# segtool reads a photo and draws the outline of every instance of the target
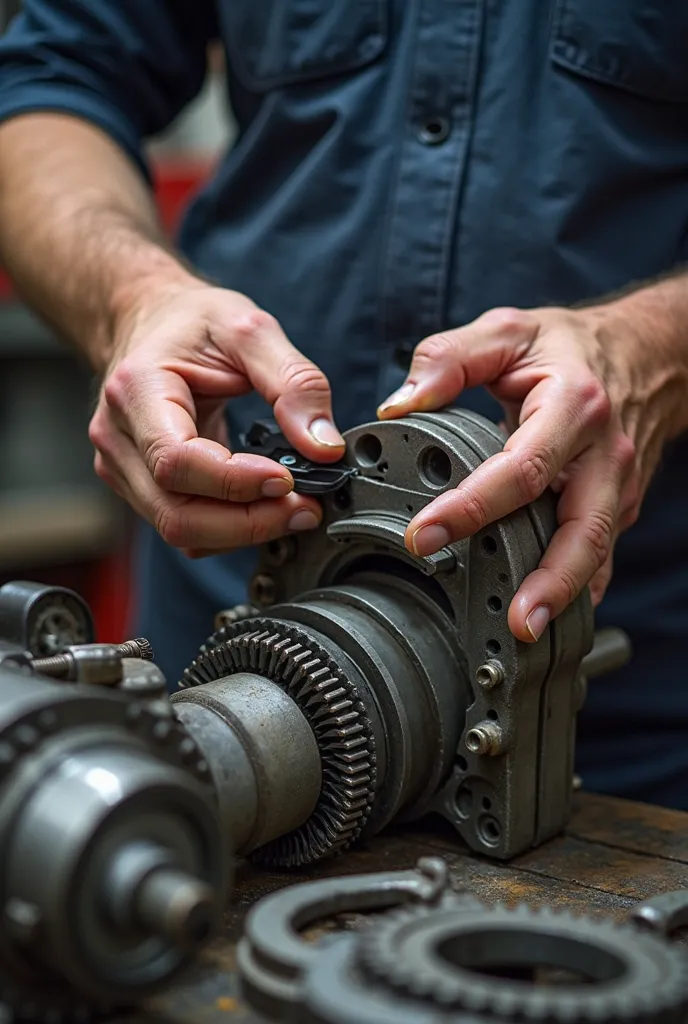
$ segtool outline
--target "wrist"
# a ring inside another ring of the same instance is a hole
[[[654,408],[664,424],[668,440],[688,430],[688,351],[688,277],[680,276],[638,290],[606,302],[579,310],[598,342],[613,376],[626,378],[637,403]]]

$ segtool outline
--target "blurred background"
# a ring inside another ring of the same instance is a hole
[[[124,638],[130,604],[129,555],[133,524],[126,508],[94,475],[87,431],[97,387],[86,365],[23,306],[0,267],[0,585],[11,579],[26,578],[73,587],[92,605],[100,639],[116,642]],[[150,152],[160,213],[167,230],[173,233],[188,198],[200,187],[233,137],[232,118],[226,106],[221,55],[212,51],[207,81],[200,97],[164,135],[150,142]],[[0,0],[0,34],[21,6],[21,0]]]

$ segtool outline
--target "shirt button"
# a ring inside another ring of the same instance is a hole
[[[441,116],[433,116],[426,119],[419,131],[418,136],[420,141],[426,145],[436,145],[442,143],[448,138],[450,131],[450,123],[448,119]]]

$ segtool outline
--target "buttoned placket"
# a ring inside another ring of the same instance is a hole
[[[415,344],[423,337],[442,328],[447,304],[447,284],[459,217],[461,191],[469,155],[482,37],[484,0],[417,0],[415,5],[416,26],[408,104],[404,113],[406,124],[399,130],[403,138],[392,195],[381,301],[381,331],[387,354],[379,376],[379,396],[380,401],[403,380]]]

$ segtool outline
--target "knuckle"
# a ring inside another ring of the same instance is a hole
[[[430,363],[443,362],[456,356],[458,349],[458,343],[455,337],[445,332],[429,336],[420,342],[414,353],[414,361],[421,363],[426,362]]]
[[[170,490],[179,485],[180,478],[183,474],[183,453],[179,446],[159,443],[150,447],[145,457],[155,484],[164,490]]]
[[[525,330],[531,326],[532,317],[526,312],[514,307],[496,307],[484,313],[480,319],[483,325],[498,334],[509,336],[520,336]]]
[[[623,432],[619,431],[614,440],[613,451],[613,456],[616,460],[623,474],[625,475],[631,472],[636,466],[637,454],[636,446],[630,437]]]
[[[582,588],[582,584],[573,569],[567,566],[560,566],[557,570],[552,572],[553,590],[557,597],[556,604],[563,608],[570,604],[576,599]]]
[[[88,429],[88,436],[91,443],[97,450],[101,451],[105,450],[107,443],[108,433],[104,419],[97,413],[90,421]]]
[[[603,427],[609,423],[612,412],[611,400],[601,381],[591,374],[580,381],[575,385],[575,398],[584,411],[585,419],[590,426]]]
[[[330,390],[326,377],[318,367],[306,360],[300,360],[285,365],[282,370],[282,377],[286,390],[294,392],[307,393],[316,393],[329,396]]]
[[[610,553],[615,526],[615,519],[610,513],[600,510],[594,510],[589,514],[584,523],[583,538],[591,554],[597,569],[605,563]]]
[[[462,518],[466,519],[474,531],[479,531],[489,524],[491,520],[488,509],[482,499],[476,492],[464,494],[461,509]]]
[[[531,451],[527,453],[516,462],[516,482],[523,504],[529,503],[540,497],[552,481],[553,475],[548,456],[540,452]]]
[[[190,534],[188,517],[180,509],[161,502],[154,510],[153,519],[155,528],[164,541],[173,548],[183,548],[193,546]]]
[[[129,397],[137,379],[137,372],[130,362],[124,360],[115,367],[104,383],[102,391],[103,397],[107,405],[119,411],[123,410],[127,406]]]
[[[275,329],[278,325],[275,317],[260,308],[256,308],[243,313],[233,321],[233,331],[239,342],[249,342]]]

